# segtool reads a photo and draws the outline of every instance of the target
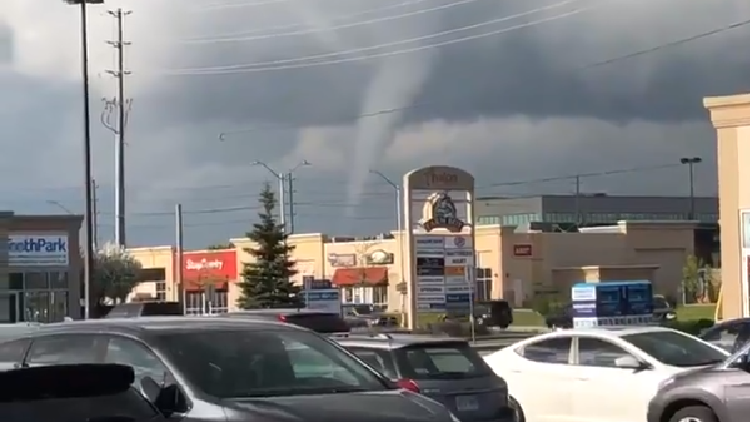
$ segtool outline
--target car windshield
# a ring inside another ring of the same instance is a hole
[[[402,377],[418,380],[427,379],[462,379],[480,377],[492,375],[492,371],[478,353],[465,342],[446,343],[420,344],[396,349],[395,355]]]
[[[362,364],[352,356],[333,343],[312,332],[300,330],[277,330],[271,331],[233,329],[168,333],[160,336],[163,352],[190,383],[197,389],[217,398],[239,398],[326,394],[385,390],[390,387],[385,379]]]
[[[694,337],[675,331],[653,331],[625,335],[621,338],[630,343],[663,364],[678,367],[692,367],[709,365],[723,362],[729,354]]]

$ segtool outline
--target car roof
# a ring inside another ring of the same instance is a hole
[[[593,336],[603,338],[619,338],[627,335],[654,332],[673,332],[677,331],[666,327],[656,326],[625,326],[621,327],[610,327],[578,328],[560,329],[530,337],[515,344],[522,344],[547,338],[574,336]]]
[[[223,329],[240,329],[249,331],[280,330],[304,330],[294,325],[273,321],[245,319],[237,319],[217,317],[183,316],[174,317],[166,316],[154,316],[152,317],[126,318],[96,319],[54,323],[41,325],[34,329],[19,334],[14,338],[33,337],[63,333],[117,333],[131,335],[138,337],[159,332],[222,330]]]
[[[450,337],[436,337],[427,335],[390,333],[356,334],[356,333],[330,337],[344,347],[357,347],[370,348],[393,349],[418,345],[438,345],[442,343],[468,343],[467,339]]]

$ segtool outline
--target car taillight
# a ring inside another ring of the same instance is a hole
[[[396,385],[400,388],[416,393],[420,393],[420,389],[418,385],[414,380],[410,379],[400,379],[396,380]]]
[[[278,315],[278,320],[281,322],[286,322],[287,319],[285,315],[281,314]]]

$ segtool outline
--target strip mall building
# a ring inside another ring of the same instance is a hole
[[[750,268],[750,169],[743,158],[750,156],[750,94],[719,97],[712,97],[704,99],[704,105],[709,112],[712,123],[716,131],[720,219],[721,232],[722,292],[722,318],[750,317],[750,289],[748,272]]]
[[[80,254],[79,233],[83,218],[75,215],[19,215],[4,210],[0,215],[0,247],[0,292],[0,323],[12,323],[26,321],[51,322],[61,321],[66,317],[81,318],[81,277],[82,260]]]
[[[475,232],[477,299],[506,298],[518,306],[536,294],[567,292],[572,283],[580,280],[597,279],[604,280],[645,279],[653,281],[657,291],[669,295],[678,295],[682,277],[682,269],[688,256],[693,253],[694,224],[689,222],[641,222],[622,222],[615,226],[592,228],[583,233],[519,233],[512,227],[493,225],[478,225]],[[401,312],[409,302],[406,292],[404,275],[410,272],[401,266],[405,261],[399,247],[400,235],[395,231],[381,239],[363,240],[337,238],[317,233],[292,235],[289,242],[295,247],[292,258],[297,264],[296,282],[301,285],[303,277],[329,279],[342,290],[344,304],[371,304],[395,312]],[[240,293],[237,284],[242,269],[253,258],[244,250],[253,246],[248,238],[230,239],[235,249],[194,251],[184,253],[183,268],[188,306],[197,310],[209,284],[221,296],[219,308],[232,310]],[[179,301],[180,288],[175,282],[175,251],[173,247],[131,248],[130,253],[154,274],[134,290],[131,296]]]

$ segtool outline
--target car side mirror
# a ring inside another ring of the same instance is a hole
[[[638,371],[647,369],[651,366],[646,363],[639,360],[632,356],[623,356],[616,358],[614,363],[617,368],[628,369],[632,369]]]
[[[161,388],[154,401],[156,407],[165,417],[169,417],[175,413],[187,411],[187,404],[185,396],[176,384],[171,384]]]

